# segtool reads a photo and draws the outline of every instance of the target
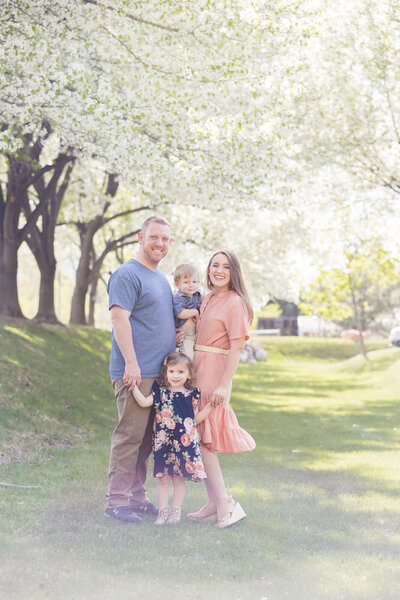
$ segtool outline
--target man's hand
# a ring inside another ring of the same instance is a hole
[[[126,363],[125,368],[123,379],[124,382],[130,391],[134,391],[133,390],[135,386],[139,387],[142,381],[140,369],[138,363]]]

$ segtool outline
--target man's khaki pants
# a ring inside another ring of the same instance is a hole
[[[108,477],[109,483],[108,492],[106,496],[107,502],[107,508],[115,508],[129,505],[134,509],[144,505],[148,502],[146,491],[144,486],[146,478],[149,459],[152,447],[152,436],[154,416],[154,407],[143,408],[138,405],[132,394],[121,379],[112,380],[118,411],[119,421],[112,435],[111,441],[110,462]],[[145,396],[150,394],[154,378],[145,378],[139,388]]]

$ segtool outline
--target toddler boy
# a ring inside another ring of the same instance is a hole
[[[173,298],[173,307],[176,327],[186,332],[184,341],[179,351],[185,353],[192,361],[194,356],[194,346],[196,334],[195,321],[199,314],[201,299],[201,295],[198,290],[199,286],[199,274],[197,269],[193,266],[189,264],[181,264],[176,269],[174,273],[174,284],[178,289]]]

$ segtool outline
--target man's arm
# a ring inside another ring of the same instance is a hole
[[[130,313],[129,311],[116,305],[113,305],[110,310],[111,320],[116,341],[125,361],[125,370],[123,379],[129,390],[132,391],[136,384],[138,387],[142,381],[140,369],[138,364],[133,342],[131,326],[129,321]]]

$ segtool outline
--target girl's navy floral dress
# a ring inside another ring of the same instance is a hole
[[[152,390],[154,401],[155,415],[153,440],[154,476],[159,478],[165,475],[181,477],[194,481],[199,481],[206,478],[205,472],[201,457],[200,442],[194,415],[200,395],[200,389],[188,390],[184,393],[180,392],[172,392],[169,388],[160,387],[155,380]]]

